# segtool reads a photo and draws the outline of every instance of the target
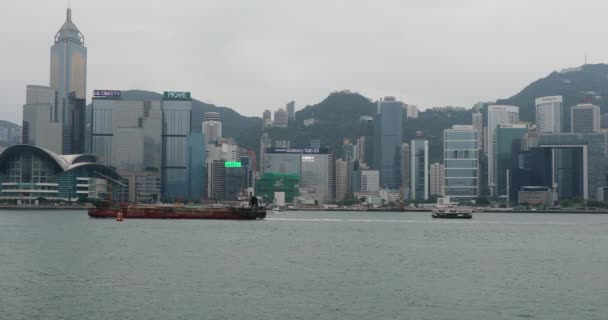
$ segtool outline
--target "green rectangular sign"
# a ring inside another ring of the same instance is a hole
[[[183,92],[165,91],[163,95],[163,99],[166,100],[191,100],[191,93],[189,92]]]
[[[240,168],[242,166],[241,162],[225,162],[225,167],[228,168]]]

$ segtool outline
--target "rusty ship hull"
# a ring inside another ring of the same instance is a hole
[[[190,207],[168,206],[127,205],[119,207],[93,208],[88,211],[88,215],[93,218],[116,218],[121,211],[123,219],[204,219],[227,220],[249,220],[264,219],[266,216],[266,209],[261,207],[257,208],[243,207]]]

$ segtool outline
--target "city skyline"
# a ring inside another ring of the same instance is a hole
[[[488,30],[480,31],[474,28],[492,25],[492,15],[505,13],[501,9],[515,11],[524,18],[543,14],[545,6],[521,1],[504,5],[467,2],[460,7],[437,10],[425,4],[403,4],[387,2],[381,4],[349,4],[351,19],[338,26],[333,19],[342,7],[335,4],[305,3],[294,13],[279,2],[255,4],[207,2],[202,4],[179,1],[173,6],[190,17],[209,16],[205,19],[178,19],[176,15],[156,6],[144,7],[128,0],[114,6],[111,1],[100,7],[78,2],[72,3],[74,18],[82,32],[86,34],[89,51],[87,88],[141,89],[161,92],[168,88],[187,90],[200,100],[230,107],[244,115],[259,116],[264,109],[276,109],[295,99],[302,106],[320,101],[330,92],[343,89],[357,91],[375,99],[387,95],[393,95],[422,108],[447,105],[471,106],[474,102],[504,98],[515,93],[531,80],[544,76],[552,70],[583,64],[584,51],[589,51],[588,62],[600,61],[607,48],[596,41],[586,41],[600,36],[592,17],[603,11],[600,4],[585,5],[585,15],[575,13],[580,9],[567,6],[565,1],[554,2],[551,14],[540,26],[517,22],[490,28],[499,35],[491,40],[487,36]],[[12,33],[3,34],[2,39],[10,47],[20,46],[24,49],[6,53],[13,63],[5,65],[8,76],[1,80],[0,87],[6,94],[1,105],[0,117],[20,124],[25,84],[48,85],[48,49],[54,33],[63,21],[66,3],[33,1],[26,3],[13,3],[13,11],[21,13],[3,20],[0,25],[25,31],[17,37]],[[443,17],[474,17],[468,27],[450,26],[459,36],[451,39],[443,26],[428,21]],[[555,36],[576,34],[579,43],[589,43],[586,48],[564,47],[572,41],[556,41]],[[437,46],[448,48],[455,45],[461,40],[465,52],[456,55]],[[521,45],[535,49],[514,51],[507,46],[521,40]],[[378,19],[368,13],[382,7],[387,16]],[[528,38],[516,39],[527,26],[535,30]],[[301,28],[311,18],[318,22],[320,28]],[[534,39],[548,34],[543,46],[538,46]],[[491,48],[501,48],[508,57],[504,59]],[[21,52],[25,52],[29,63],[21,63]],[[113,25],[101,23],[112,15]],[[315,53],[321,49],[325,52],[322,60]],[[443,80],[427,86],[431,78]],[[234,27],[223,21],[240,21]],[[220,18],[229,12],[234,19]],[[563,24],[565,15],[573,23]],[[37,28],[28,29],[34,19]],[[505,40],[501,36],[509,38],[504,45],[496,44]],[[286,28],[271,28],[274,23]],[[584,28],[585,32],[576,32],[575,28]],[[201,59],[201,52],[206,52],[206,59]],[[178,65],[173,57],[180,55]],[[495,59],[502,59],[500,64],[493,63]]]

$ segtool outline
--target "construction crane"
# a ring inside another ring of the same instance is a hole
[[[385,184],[384,187],[386,190],[388,194],[392,199],[392,201],[396,203],[397,204],[399,208],[403,208],[403,201],[399,200],[393,196],[391,191]]]

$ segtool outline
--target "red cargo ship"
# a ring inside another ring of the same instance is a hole
[[[175,206],[126,204],[128,205],[108,206],[99,205],[95,208],[88,211],[89,216],[95,218],[117,218],[120,211],[122,214],[122,218],[127,219],[208,219],[231,220],[247,220],[264,219],[266,215],[266,209],[262,207],[195,207]]]

